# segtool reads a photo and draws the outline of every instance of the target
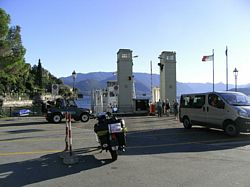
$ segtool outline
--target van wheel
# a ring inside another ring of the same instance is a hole
[[[186,117],[183,119],[183,125],[185,129],[190,129],[192,126],[192,124],[191,124],[189,119]]]
[[[239,130],[236,124],[232,122],[230,122],[227,124],[226,125],[224,129],[225,133],[230,136],[237,136],[239,134]]]

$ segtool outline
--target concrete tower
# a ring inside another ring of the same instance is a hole
[[[117,79],[119,88],[118,103],[118,108],[119,112],[133,112],[133,77],[132,70],[133,64],[132,55],[132,51],[129,49],[120,49],[117,53]]]
[[[175,52],[163,51],[160,55],[159,57],[160,61],[158,64],[160,68],[160,97],[161,101],[164,100],[169,99],[169,100],[172,105],[173,100],[177,99],[176,98],[176,54]]]

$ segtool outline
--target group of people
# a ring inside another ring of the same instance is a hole
[[[159,100],[156,104],[157,108],[157,113],[158,117],[161,117],[163,115],[169,116],[170,112],[171,105],[168,99],[165,101],[163,100],[162,102],[159,98]],[[172,107],[173,105],[173,111],[176,118],[177,120],[178,112],[178,105],[179,105],[177,101],[178,100],[173,100]]]

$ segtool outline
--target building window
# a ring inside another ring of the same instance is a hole
[[[121,56],[121,58],[125,58],[123,59],[129,58],[129,54],[125,53],[124,52]]]
[[[115,96],[114,92],[110,92],[109,96],[111,97],[115,97]]]
[[[174,60],[174,55],[169,55],[168,57],[167,55],[167,60]]]

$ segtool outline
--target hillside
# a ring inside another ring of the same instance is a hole
[[[77,75],[75,86],[77,88],[83,92],[88,92],[94,89],[101,89],[106,87],[106,82],[109,80],[116,80],[116,75],[113,74],[113,72],[93,72],[89,73],[85,73],[87,74],[79,73]],[[212,87],[213,87],[212,83],[185,83],[177,82],[177,96],[180,96],[181,94],[188,93],[192,93],[207,92],[212,91]],[[150,94],[151,84],[151,75],[147,73],[134,73],[134,76],[136,93],[140,95],[145,93],[148,95]],[[238,91],[245,93],[250,96],[250,83],[246,85],[239,85],[238,87]],[[159,74],[153,74],[152,77],[152,87],[159,86],[160,78]],[[72,76],[68,76],[70,77],[64,77],[60,78],[64,83],[65,84],[71,86],[73,85],[73,81]],[[226,85],[223,83],[218,83],[214,85],[215,87],[215,91],[221,91],[226,89]],[[234,89],[234,85],[230,84],[229,85],[229,89],[235,90]]]

